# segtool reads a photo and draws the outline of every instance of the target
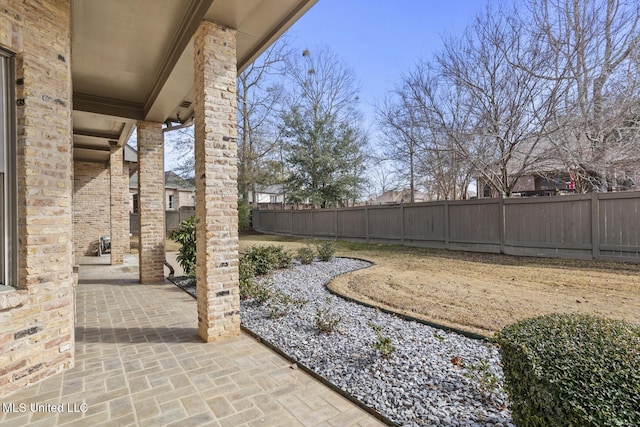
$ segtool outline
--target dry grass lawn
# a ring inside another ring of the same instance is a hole
[[[375,266],[335,278],[330,285],[333,290],[358,300],[443,325],[483,335],[490,336],[504,326],[520,319],[550,313],[588,313],[640,323],[640,265],[619,263],[518,257],[382,245],[337,242],[337,255],[360,258],[373,262]],[[310,241],[277,236],[251,235],[240,237],[240,250],[254,244],[277,244],[293,251]]]

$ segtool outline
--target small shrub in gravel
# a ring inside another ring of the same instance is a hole
[[[387,358],[392,357],[396,350],[395,346],[393,346],[391,338],[383,335],[382,331],[382,327],[373,323],[369,322],[368,325],[372,328],[376,335],[376,341],[371,345],[375,350],[379,352],[382,357]]]
[[[268,313],[270,318],[278,318],[290,313],[293,308],[301,309],[308,302],[303,299],[297,299],[290,297],[287,293],[277,290],[271,293],[266,303]]]
[[[329,333],[334,332],[342,319],[340,315],[331,311],[329,307],[325,307],[321,308],[317,308],[315,318],[315,323],[318,330],[323,333]]]
[[[292,255],[281,246],[267,245],[269,246],[250,246],[245,252],[244,257],[254,263],[256,275],[268,275],[272,270],[288,268],[292,266],[293,260]]]
[[[463,363],[462,365],[467,371],[464,376],[473,380],[478,384],[479,384],[482,391],[493,392],[498,388],[499,380],[497,376],[490,370],[490,364],[486,360],[482,360],[476,363]]]
[[[333,257],[336,251],[335,247],[335,243],[332,241],[316,241],[315,244],[318,254],[318,259],[321,261],[326,262],[330,261]]]
[[[298,258],[301,264],[306,265],[308,265],[312,263],[315,257],[315,253],[313,249],[309,244],[305,247],[299,248],[297,254],[298,252]]]
[[[496,336],[502,358],[506,389],[510,398],[510,406],[514,422],[519,426],[567,425],[584,426],[640,426],[640,327],[631,323],[592,316],[572,314],[568,315],[549,315],[521,321],[506,327]]]
[[[252,280],[253,281],[247,282],[240,282],[240,299],[243,300],[251,299],[259,305],[262,305],[269,301],[272,295],[272,292],[270,288],[269,283],[262,284]]]

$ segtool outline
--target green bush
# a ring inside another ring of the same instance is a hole
[[[249,299],[253,299],[257,304],[262,305],[266,304],[272,297],[272,291],[269,283],[261,284],[254,281],[242,283],[240,283],[240,299],[243,300]]]
[[[315,253],[312,247],[308,245],[305,247],[299,248],[297,252],[298,254],[298,259],[300,260],[301,264],[307,265],[312,263],[315,257]]]
[[[195,217],[191,216],[190,218],[181,222],[179,228],[170,233],[169,238],[180,244],[181,246],[178,252],[177,260],[187,276],[191,277],[195,277],[196,271],[196,236]]]
[[[253,262],[245,257],[241,257],[239,261],[239,283],[240,299],[245,299],[252,298],[253,289],[254,289],[255,266]]]
[[[281,246],[276,246],[271,245],[267,246],[250,246],[245,252],[244,257],[253,263],[255,267],[255,271],[256,275],[265,275],[276,269],[288,268],[291,267],[293,260],[292,255]]]
[[[334,241],[316,241],[315,244],[317,249],[318,255],[318,259],[321,261],[326,262],[330,261],[333,257],[336,251]]]
[[[238,228],[242,231],[251,230],[252,226],[251,221],[251,208],[249,204],[243,201],[238,200]]]
[[[513,420],[519,426],[548,426],[552,425],[581,426],[623,426],[640,425],[640,327],[630,323],[586,315],[549,315],[531,319],[527,319],[506,327],[496,335],[496,341],[500,346],[506,389],[509,395]]]

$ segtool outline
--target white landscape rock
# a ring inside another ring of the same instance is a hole
[[[368,262],[353,259],[337,258],[329,262],[315,262],[310,265],[295,265],[290,269],[277,271],[268,277],[258,279],[294,298],[308,300],[302,308],[294,308],[285,316],[275,319],[269,318],[268,308],[248,299],[241,302],[241,317],[243,326],[270,342],[294,360],[310,368],[343,390],[400,425],[415,426],[435,425],[452,426],[513,426],[502,384],[502,372],[497,348],[489,343],[446,332],[417,322],[408,321],[343,299],[330,293],[325,286],[328,281],[337,275],[370,266]],[[330,334],[318,332],[315,322],[317,308],[328,308],[332,314],[341,318],[336,331]],[[381,336],[389,337],[396,350],[392,357],[384,358],[372,347],[377,338],[370,323],[381,326]]]

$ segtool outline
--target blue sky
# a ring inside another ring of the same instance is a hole
[[[460,35],[475,16],[491,0],[320,0],[288,30],[294,46],[302,50],[326,46],[341,57],[348,66],[352,68],[361,87],[361,110],[370,133],[370,140],[374,146],[381,142],[376,139],[375,107],[398,83],[402,73],[409,71],[419,58],[428,58],[442,47],[442,35]],[[167,169],[175,156],[171,148],[167,147],[165,154]]]
[[[375,121],[375,104],[383,99],[386,94],[394,88],[403,72],[407,72],[419,58],[428,58],[442,47],[442,35],[452,35],[461,34],[466,26],[486,5],[488,0],[321,0],[289,30],[295,45],[301,49],[326,46],[339,55],[354,71],[361,84],[362,111],[369,126],[373,128]]]

